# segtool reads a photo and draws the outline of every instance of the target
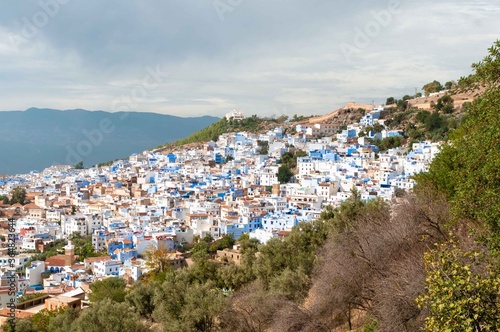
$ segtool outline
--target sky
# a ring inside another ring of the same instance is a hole
[[[400,97],[419,91],[424,84],[435,79],[443,83],[471,73],[470,65],[482,59],[495,40],[500,38],[500,0],[459,1],[401,0],[378,1],[358,0],[131,0],[26,0],[22,1],[1,1],[0,6],[0,111],[26,109],[32,107],[46,108],[152,112],[182,116],[223,115],[237,107],[246,114],[266,116],[325,114],[350,102],[383,104],[388,96]]]

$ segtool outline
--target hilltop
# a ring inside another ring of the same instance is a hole
[[[402,132],[404,139],[401,143],[408,146],[413,142],[425,139],[433,141],[438,141],[446,139],[449,132],[457,127],[468,105],[475,99],[482,94],[484,90],[462,91],[456,88],[452,90],[443,90],[428,96],[417,95],[413,96],[406,95],[399,99],[389,97],[379,119],[380,125],[370,126],[366,129],[378,132],[384,129]],[[154,148],[158,152],[168,152],[199,147],[203,144],[211,140],[215,141],[221,134],[246,131],[252,133],[264,133],[278,126],[284,127],[286,133],[294,134],[297,125],[309,127],[325,124],[336,125],[339,133],[348,126],[358,123],[364,117],[379,106],[371,104],[360,104],[352,101],[324,115],[300,116],[294,115],[291,119],[287,116],[281,116],[277,118],[264,118],[254,115],[241,120],[229,120],[223,118],[207,127],[175,142],[164,144]],[[445,108],[443,101],[448,99],[449,106]]]

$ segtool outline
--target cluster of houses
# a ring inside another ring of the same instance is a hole
[[[222,134],[217,141],[210,141],[201,147],[165,153],[147,151],[105,167],[77,170],[67,166],[53,166],[42,171],[0,178],[0,194],[8,195],[15,187],[26,189],[29,204],[0,205],[0,224],[5,227],[9,218],[15,218],[16,252],[14,263],[18,273],[16,281],[19,296],[37,292],[47,294],[37,305],[41,308],[55,308],[63,306],[81,306],[91,283],[110,276],[121,277],[132,283],[148,270],[144,254],[152,248],[161,248],[168,252],[175,268],[184,267],[188,263],[179,249],[206,235],[216,239],[230,233],[237,240],[243,233],[264,243],[275,237],[283,236],[299,223],[314,220],[326,205],[338,206],[350,196],[354,187],[364,200],[379,198],[390,202],[397,189],[410,190],[415,184],[410,176],[426,170],[439,149],[439,143],[419,142],[409,148],[397,148],[381,153],[371,140],[400,134],[389,130],[358,137],[359,132],[378,122],[383,106],[370,111],[359,122],[342,130],[334,124],[297,125],[295,134],[289,135],[281,126],[262,134],[243,132]],[[78,260],[78,249],[69,240],[63,251],[43,261],[32,261],[33,253],[44,251],[58,240],[76,237],[91,238],[91,245],[101,256]],[[279,183],[277,175],[283,153],[305,151],[308,155],[297,158],[297,173],[289,183]],[[6,277],[11,258],[5,248],[0,250],[0,309],[8,302]],[[218,254],[227,257],[239,257],[237,249]],[[263,141],[268,145],[267,153],[261,154]],[[231,117],[243,117],[241,111],[234,111]]]

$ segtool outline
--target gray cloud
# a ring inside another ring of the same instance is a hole
[[[149,66],[169,73],[159,86],[147,91],[147,96],[133,106],[136,111],[148,111],[181,115],[223,114],[235,106],[250,114],[314,114],[325,113],[351,100],[382,103],[388,95],[401,96],[434,79],[445,81],[470,73],[470,64],[481,59],[498,36],[500,7],[497,0],[461,1],[400,0],[398,8],[385,22],[378,23],[374,13],[387,12],[393,0],[374,3],[369,1],[230,0],[156,1],[42,0],[38,1],[4,2],[0,5],[0,96],[3,110],[22,109],[30,107],[77,108],[112,110],[114,100],[129,95],[141,84]],[[32,37],[21,39],[27,21],[33,23],[42,10],[41,4],[61,2],[57,11]],[[371,34],[363,45],[357,39],[359,32]],[[223,14],[217,4],[225,4]],[[346,44],[351,52],[346,54]]]

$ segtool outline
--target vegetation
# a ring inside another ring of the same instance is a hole
[[[441,83],[435,80],[431,82],[426,84],[422,87],[422,89],[425,93],[426,97],[427,96],[432,93],[438,92],[443,90],[444,88],[441,84]]]
[[[469,250],[465,251],[457,245],[455,241],[451,240],[441,244],[436,248],[426,253],[424,258],[427,277],[425,282],[427,291],[416,300],[420,307],[428,307],[430,312],[425,323],[427,331],[465,330],[476,331],[497,331],[500,326],[500,304],[499,299],[500,295],[500,279],[492,264],[491,257],[486,257],[487,253],[475,250]]]
[[[34,299],[44,296],[48,294],[40,293],[33,293],[35,294],[24,295],[18,298],[18,303],[22,303],[22,302]]]
[[[442,112],[448,114],[453,112],[454,108],[454,101],[452,97],[448,95],[446,95],[438,99],[438,102],[434,105],[434,109],[439,112]]]
[[[426,291],[420,298],[420,304],[429,310],[429,315],[424,325],[428,331],[456,330],[458,326],[463,331],[491,331],[499,329],[500,305],[499,285],[500,275],[500,202],[498,198],[498,188],[500,188],[500,140],[498,106],[500,99],[500,40],[489,49],[490,54],[481,62],[473,65],[475,73],[460,80],[459,85],[462,89],[474,89],[481,85],[487,91],[472,103],[464,120],[459,128],[451,134],[450,143],[445,146],[432,164],[428,173],[419,175],[417,179],[422,186],[443,194],[450,204],[451,220],[457,228],[473,229],[476,235],[473,244],[463,232],[455,232],[458,245],[453,242],[444,243],[428,253],[426,257]]]
[[[126,293],[125,290],[125,283],[122,278],[114,277],[101,280],[92,283],[90,287],[91,291],[89,295],[89,300],[93,302],[98,302],[102,301],[106,299],[111,300],[114,302],[124,302]]]
[[[117,159],[116,159],[105,162],[102,162],[95,165],[98,167],[111,166],[116,162],[120,160],[128,160],[128,157],[125,158]]]
[[[54,241],[51,245],[45,248],[43,252],[35,251],[37,252],[33,253],[30,260],[26,265],[31,265],[31,261],[35,261],[40,260],[44,261],[48,258],[56,255],[63,251],[64,246],[67,244],[67,241],[63,239],[59,239]]]
[[[241,120],[236,120],[223,118],[207,127],[183,139],[177,141],[174,145],[180,146],[186,144],[200,142],[206,142],[211,140],[216,141],[221,134],[229,132],[244,131],[250,131],[252,132],[257,131],[264,120],[255,115],[250,116]]]
[[[290,182],[294,175],[293,169],[295,169],[297,165],[297,158],[307,156],[307,152],[300,150],[294,153],[290,152],[287,152],[283,154],[279,162],[281,164],[278,170],[277,176],[279,182],[283,184]]]
[[[269,151],[269,142],[267,141],[263,141],[259,140],[258,139],[257,144],[259,148],[259,153],[262,155],[267,155]]]
[[[404,140],[403,137],[398,136],[396,137],[387,137],[381,140],[374,140],[373,144],[377,146],[378,146],[380,151],[386,151],[401,146]]]
[[[313,117],[315,116],[306,116],[302,115],[298,116],[296,113],[292,118],[291,121],[294,122],[298,122],[306,120]]]
[[[88,235],[83,238],[78,232],[74,232],[74,233],[70,235],[72,242],[75,247],[75,255],[77,255],[79,260],[82,261],[86,258],[91,257],[96,257],[105,256],[108,254],[105,252],[96,252],[92,243],[92,235]]]
[[[23,205],[29,203],[26,199],[26,191],[24,188],[16,187],[10,193],[11,200],[8,195],[0,195],[0,202],[1,200],[3,204],[8,204],[12,205],[18,203],[19,203]]]
[[[74,169],[78,169],[79,170],[84,169],[84,165],[83,161],[82,161],[78,162],[78,163],[74,165]]]

